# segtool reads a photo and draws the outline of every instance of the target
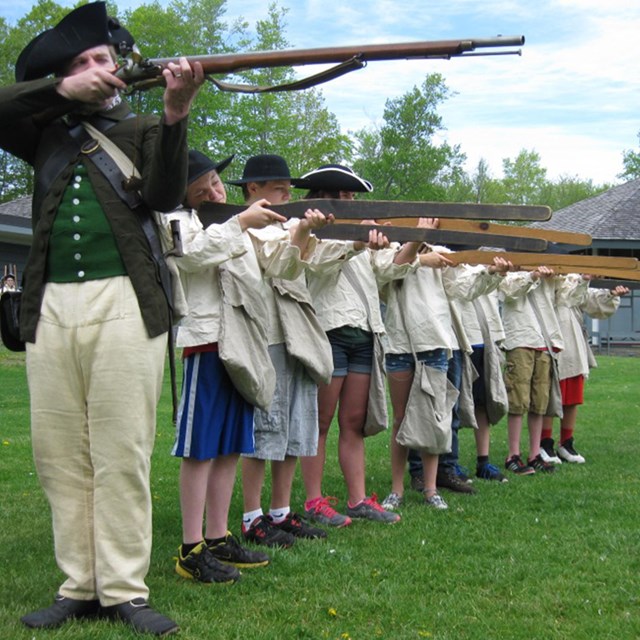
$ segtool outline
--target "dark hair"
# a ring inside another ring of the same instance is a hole
[[[264,180],[262,181],[252,180],[245,183],[240,184],[245,201],[249,199],[251,195],[248,189],[248,185],[251,183],[255,183],[260,187],[264,187],[269,181]]]
[[[303,199],[340,199],[340,191],[330,191],[319,189],[315,190],[311,190],[305,195]]]

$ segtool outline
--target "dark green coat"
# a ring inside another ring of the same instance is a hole
[[[85,164],[92,184],[113,231],[117,245],[137,296],[143,319],[150,337],[156,337],[170,328],[168,303],[161,287],[159,274],[144,233],[136,216],[120,199],[107,181],[91,162],[80,153],[73,152],[68,158],[62,171],[44,192],[36,187],[32,213],[33,241],[24,274],[21,316],[21,335],[26,341],[34,342],[46,277],[46,258],[52,225],[65,188],[72,178],[74,167],[79,160]],[[125,102],[101,115],[117,122],[105,134],[134,161],[143,179],[141,193],[147,208],[166,212],[175,208],[182,202],[186,188],[188,155],[186,118],[173,126],[165,125],[159,118],[148,116],[126,117],[131,112]],[[43,123],[33,117],[47,109],[72,104],[55,91],[56,79],[42,79],[0,88],[0,147],[34,166],[36,186],[42,177],[40,172],[47,158],[61,148],[61,143],[67,139],[65,120],[60,118]]]

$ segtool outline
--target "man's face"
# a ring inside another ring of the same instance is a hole
[[[72,76],[94,67],[102,67],[108,70],[113,70],[115,65],[115,61],[112,48],[107,45],[100,45],[89,49],[88,49],[74,57],[69,63],[64,72],[64,76]]]
[[[267,200],[272,204],[283,204],[289,201],[291,197],[291,184],[290,180],[275,180],[273,181],[268,181],[263,184],[253,183],[248,183],[248,189],[251,196],[251,203],[263,198]]]
[[[226,202],[227,197],[224,185],[215,169],[205,174],[188,185],[186,199],[186,203],[189,208],[197,209],[200,204],[204,202],[217,202],[222,203]]]
[[[14,289],[15,287],[15,281],[13,277],[6,277],[4,283],[4,287],[7,289]]]
[[[113,48],[107,45],[100,45],[89,49],[88,49],[74,57],[65,68],[62,75],[66,77],[76,75],[91,69],[102,68],[108,71],[113,71],[115,68],[115,52]],[[102,109],[108,107],[114,102],[114,97],[110,97],[92,103],[88,109],[89,113],[96,108]]]

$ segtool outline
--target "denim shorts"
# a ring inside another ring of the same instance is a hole
[[[345,377],[348,372],[370,374],[372,369],[373,353],[373,334],[358,328],[347,326],[343,326],[326,332],[332,349],[334,368],[333,377]]]
[[[405,353],[401,354],[386,354],[385,359],[386,369],[387,373],[396,373],[409,371],[415,369],[415,361],[413,353]],[[419,361],[424,362],[426,365],[447,373],[448,368],[447,349],[437,349],[432,350],[419,352],[416,355]]]

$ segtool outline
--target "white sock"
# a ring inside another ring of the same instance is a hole
[[[258,518],[264,514],[261,508],[256,509],[256,510],[244,513],[242,521],[245,526],[245,528],[249,528],[252,523]]]
[[[284,521],[286,517],[290,512],[290,505],[285,507],[277,508],[271,508],[269,512],[269,518],[273,523],[278,524]]]

